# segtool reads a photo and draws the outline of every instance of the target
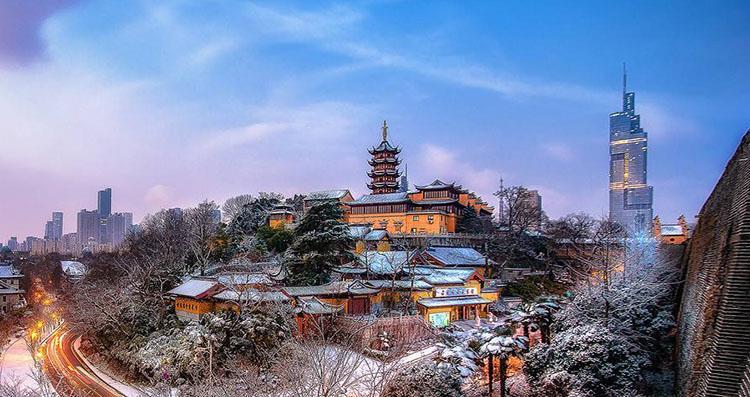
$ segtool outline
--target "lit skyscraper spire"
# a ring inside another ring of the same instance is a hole
[[[635,113],[635,93],[627,91],[627,75],[624,63],[623,65],[623,102],[622,111],[610,114],[610,138],[609,142],[610,154],[609,187],[609,214],[610,220],[617,222],[632,231],[649,230],[653,213],[652,208],[653,194],[653,188],[647,184],[647,148],[648,140],[647,133],[640,127],[640,116]]]

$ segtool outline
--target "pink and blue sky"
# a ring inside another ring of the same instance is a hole
[[[749,123],[750,4],[742,1],[702,2],[468,2],[365,1],[361,2],[143,1],[7,0],[0,3],[0,239],[43,235],[43,226],[53,210],[65,212],[65,232],[75,231],[75,212],[96,207],[96,190],[113,188],[113,210],[134,212],[136,220],[163,207],[190,206],[206,198],[220,202],[236,194],[275,190],[286,194],[338,187],[350,188],[355,195],[366,193],[367,146],[378,144],[382,119],[390,121],[392,141],[402,147],[412,183],[427,183],[436,178],[456,181],[490,199],[501,175],[508,184],[523,184],[540,190],[551,218],[580,210],[603,216],[607,208],[608,113],[620,109],[621,63],[628,62],[630,88],[636,92],[636,107],[650,136],[649,181],[655,188],[655,213],[670,221],[683,213],[691,218],[699,209]]]

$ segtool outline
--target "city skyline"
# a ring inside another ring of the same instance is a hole
[[[75,230],[75,216],[80,209],[98,207],[90,192],[112,185],[122,206],[132,210],[135,222],[161,208],[194,206],[205,198],[219,203],[236,194],[275,191],[287,194],[346,187],[356,196],[368,193],[362,156],[380,133],[379,126],[387,118],[393,144],[405,148],[401,156],[412,184],[426,184],[437,178],[470,186],[488,200],[502,176],[508,185],[525,185],[540,192],[550,218],[581,210],[596,216],[607,216],[607,115],[620,104],[620,63],[628,62],[632,84],[637,89],[644,130],[649,132],[649,184],[654,186],[654,214],[669,222],[682,213],[691,221],[722,170],[722,165],[748,126],[744,111],[750,79],[742,68],[750,61],[744,24],[750,15],[747,3],[694,3],[678,6],[637,2],[626,5],[560,5],[552,3],[532,11],[512,4],[486,4],[463,7],[449,3],[424,7],[411,3],[345,5],[336,3],[291,6],[264,2],[224,8],[181,3],[136,4],[127,13],[112,4],[88,1],[60,1],[40,12],[25,12],[23,5],[0,10],[0,22],[22,21],[10,42],[0,42],[0,84],[10,96],[0,96],[0,138],[9,149],[0,153],[0,163],[7,183],[15,187],[0,198],[0,239],[40,235],[51,211],[65,212],[64,234]],[[637,23],[621,16],[639,14]]]

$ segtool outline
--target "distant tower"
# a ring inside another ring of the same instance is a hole
[[[409,164],[405,165],[405,170],[402,176],[401,177],[399,184],[399,191],[402,192],[408,192],[409,188],[408,175],[408,165]]]
[[[52,239],[57,241],[61,240],[63,233],[63,212],[53,212],[52,215],[53,228],[52,229]]]
[[[653,217],[652,203],[653,199],[653,188],[647,184],[647,146],[648,140],[647,133],[640,127],[640,116],[635,113],[634,92],[627,92],[627,75],[623,63],[623,107],[621,112],[610,113],[610,138],[609,142],[610,158],[609,181],[609,220],[619,223],[631,231],[646,231],[650,228]]]
[[[369,163],[373,168],[368,174],[372,181],[366,186],[371,189],[373,194],[378,194],[393,193],[399,191],[399,187],[398,178],[400,174],[397,167],[401,163],[397,156],[402,149],[392,146],[388,141],[388,126],[385,120],[382,129],[382,140],[379,145],[368,150],[372,157]]]
[[[108,218],[111,213],[112,203],[112,188],[107,188],[98,192],[98,207],[97,209],[101,218],[104,219]]]
[[[503,178],[500,178],[499,184],[499,188],[497,196],[498,196],[498,222],[502,225],[506,223],[505,214],[504,207],[505,209],[504,191],[503,193],[504,187],[504,183]]]

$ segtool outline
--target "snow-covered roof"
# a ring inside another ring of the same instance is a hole
[[[268,274],[262,273],[224,273],[216,276],[218,282],[227,286],[240,285],[273,285],[274,283]]]
[[[62,270],[67,276],[72,277],[81,277],[85,275],[87,271],[87,269],[85,265],[79,262],[75,261],[61,261]]]
[[[318,314],[331,314],[336,313],[343,310],[343,306],[336,305],[332,305],[324,302],[315,297],[299,297],[298,300],[299,306],[298,306],[303,313],[315,315]]]
[[[191,278],[166,293],[173,295],[195,298],[199,298],[203,295],[215,289],[219,288],[220,285],[217,280],[197,278]]]
[[[18,272],[14,269],[12,265],[0,265],[0,278],[20,278],[24,276]]]
[[[237,302],[241,301],[266,302],[287,302],[290,300],[288,296],[279,291],[260,291],[253,289],[249,289],[244,291],[225,290],[212,296],[214,299]]]
[[[357,259],[358,264],[364,268],[368,268],[371,273],[383,275],[398,272],[408,267],[408,260],[413,257],[415,253],[408,251],[365,251],[357,256],[356,261]]]
[[[683,231],[682,227],[678,224],[662,224],[661,227],[661,235],[664,236],[679,236],[683,235]]]
[[[378,229],[376,230],[372,230],[364,236],[364,240],[369,241],[379,241],[383,239],[388,236],[388,234],[386,230]]]
[[[368,286],[375,288],[382,289],[384,288],[389,289],[395,287],[395,289],[408,289],[413,288],[419,290],[428,290],[432,289],[432,285],[422,280],[413,280],[413,284],[411,280],[368,280],[364,282]]]
[[[483,255],[473,248],[455,247],[429,247],[424,253],[435,259],[441,264],[447,266],[485,266],[485,258]],[[493,261],[489,260],[490,265],[495,262]]]
[[[358,239],[362,238],[370,232],[371,228],[369,225],[350,225],[348,226],[349,234],[353,239]]]
[[[445,268],[426,266],[419,266],[414,268],[414,272],[417,277],[432,285],[464,284],[466,282],[475,274],[475,270],[471,268]]]
[[[346,189],[335,189],[333,190],[326,190],[322,191],[310,192],[304,199],[304,201],[327,200],[340,199],[346,196],[350,192]]]
[[[350,205],[366,204],[385,203],[405,202],[409,200],[407,192],[395,192],[397,193],[376,194],[372,194],[364,195],[357,199],[348,203]]]
[[[460,306],[491,303],[491,301],[476,295],[471,296],[455,297],[445,297],[423,298],[418,300],[418,304],[428,308],[454,306]]]
[[[358,280],[352,280],[348,281],[337,281],[322,285],[316,286],[284,287],[283,291],[289,295],[294,297],[307,296],[314,296],[337,295],[345,294],[360,295],[369,295],[377,293],[377,289],[370,288]]]

